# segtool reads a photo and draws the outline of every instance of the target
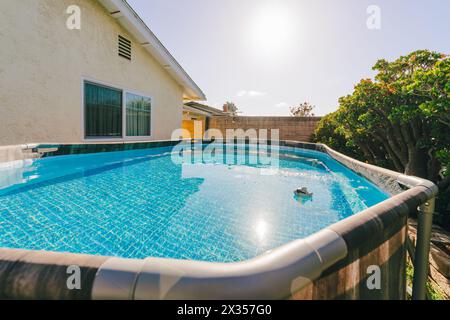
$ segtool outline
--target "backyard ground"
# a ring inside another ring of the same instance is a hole
[[[433,226],[433,230],[431,242],[430,255],[430,273],[428,287],[429,293],[428,298],[434,300],[450,300],[450,259],[449,255],[450,251],[450,233],[438,226]],[[411,220],[409,224],[409,236],[412,242],[415,243],[417,231],[417,224],[415,220]],[[410,289],[412,287],[413,269],[410,257],[408,255],[407,276],[407,284]]]

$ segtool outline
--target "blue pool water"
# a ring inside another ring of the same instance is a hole
[[[161,257],[222,262],[238,261],[251,258],[293,240],[304,237],[386,199],[387,195],[367,181],[324,154],[306,150],[282,152],[277,167],[272,164],[255,164],[248,155],[216,152],[214,157],[199,158],[195,153],[186,152],[182,163],[173,160],[172,148],[154,149],[55,157],[42,159],[0,167],[0,247],[18,248],[90,254],[132,258]],[[309,199],[295,197],[292,190],[305,185],[314,195]],[[225,159],[227,155],[235,158],[234,164]]]

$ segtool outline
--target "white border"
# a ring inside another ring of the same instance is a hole
[[[115,142],[138,141],[149,140],[149,141],[153,139],[154,125],[154,99],[152,95],[132,89],[102,81],[89,77],[83,76],[81,80],[81,141],[86,142]],[[97,84],[101,86],[110,87],[111,89],[120,90],[122,91],[122,137],[100,138],[90,138],[85,136],[85,84],[86,82]],[[151,99],[150,118],[150,136],[126,136],[126,94],[128,93],[139,95]]]

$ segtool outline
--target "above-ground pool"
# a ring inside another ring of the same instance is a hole
[[[10,160],[0,164],[0,299],[406,299],[406,264],[408,216],[418,214],[419,224],[416,251],[413,295],[417,298],[425,298],[428,264],[429,237],[437,187],[429,181],[395,172],[352,159],[324,145],[289,141],[269,141],[270,146],[249,141],[237,145],[228,141],[185,141],[172,141],[21,145],[0,148],[0,156]],[[366,282],[374,268],[379,271],[381,289],[373,290]],[[74,290],[70,282],[79,271],[80,289]],[[303,187],[313,196],[295,194],[295,190]]]
[[[26,161],[19,165],[0,168],[0,247],[78,253],[126,258],[158,257],[216,262],[235,262],[249,259],[294,240],[307,237],[322,229],[379,203],[388,198],[387,194],[365,179],[342,165],[327,154],[311,150],[280,150],[279,156],[272,154],[276,161],[259,161],[269,154],[246,148],[223,148],[221,144],[209,155],[196,150],[173,151],[173,147],[53,157]],[[294,194],[295,189],[306,186],[313,196],[299,196]]]

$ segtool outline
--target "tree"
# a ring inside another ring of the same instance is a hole
[[[228,101],[223,105],[223,109],[225,112],[229,112],[229,113],[234,116],[237,115],[238,111],[238,109],[234,102],[228,102]]]
[[[310,117],[314,116],[314,113],[312,111],[316,107],[307,102],[304,102],[297,106],[291,107],[290,110],[292,116],[299,117]]]
[[[408,93],[420,97],[425,100],[419,106],[425,117],[429,118],[430,120],[439,122],[441,125],[434,124],[432,128],[432,134],[435,141],[436,154],[443,167],[440,175],[448,177],[447,180],[450,180],[450,135],[449,131],[450,125],[450,59],[446,55],[441,55],[441,58],[431,70],[418,70],[413,77],[413,83],[407,87]]]
[[[391,62],[382,59],[377,62],[373,69],[377,71],[375,79],[362,79],[354,88],[353,93],[339,99],[339,108],[333,115],[322,119],[315,134],[316,141],[322,141],[338,148],[338,150],[348,154],[354,152],[361,154],[365,161],[402,172],[431,180],[448,190],[450,149],[450,60],[448,56],[426,50],[418,50]],[[327,131],[332,133],[328,138],[324,137]],[[343,137],[346,142],[342,142]],[[352,149],[348,150],[349,145]]]
[[[364,155],[360,148],[355,144],[353,140],[348,138],[345,133],[342,129],[337,120],[338,113],[336,112],[324,116],[318,124],[316,129],[312,136],[312,140],[318,142],[323,143],[334,149],[339,151],[359,160],[365,161]]]

